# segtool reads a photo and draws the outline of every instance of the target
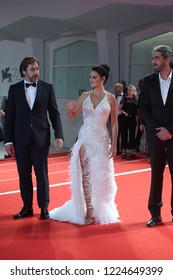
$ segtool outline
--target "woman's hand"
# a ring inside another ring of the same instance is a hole
[[[109,158],[114,158],[116,156],[117,152],[116,145],[111,145],[111,146],[109,150]]]
[[[75,111],[74,111],[76,107],[76,102],[73,100],[72,100],[68,102],[67,105],[67,110],[68,116],[71,120],[72,119],[75,117]]]
[[[74,100],[70,100],[67,104],[67,110],[70,111],[74,110],[74,109],[76,106],[76,102]]]

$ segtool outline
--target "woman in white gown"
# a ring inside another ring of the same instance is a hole
[[[107,224],[119,222],[119,216],[115,201],[115,197],[117,190],[117,186],[114,177],[114,171],[113,158],[116,154],[116,149],[117,133],[118,129],[117,124],[117,107],[114,95],[106,91],[104,86],[109,76],[109,65],[101,65],[93,67],[90,76],[90,83],[93,90],[89,92],[85,92],[81,95],[76,104],[73,100],[67,104],[67,109],[69,118],[72,119],[77,116],[80,112],[83,112],[83,124],[79,131],[78,138],[72,149],[70,169],[71,177],[71,185],[72,195],[71,199],[62,206],[54,209],[50,212],[50,219],[61,221],[77,224],[90,224],[94,222],[100,224]],[[109,143],[109,133],[107,127],[107,122],[110,116],[111,121],[112,139],[111,146]]]

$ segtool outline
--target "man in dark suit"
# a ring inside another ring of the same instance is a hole
[[[5,146],[7,153],[16,158],[19,176],[20,188],[21,195],[23,202],[23,207],[21,211],[13,216],[14,219],[19,219],[33,216],[33,194],[32,167],[34,167],[37,185],[37,197],[38,205],[41,210],[40,217],[42,219],[48,219],[49,217],[48,207],[49,201],[48,157],[50,142],[50,126],[48,118],[48,114],[54,131],[55,139],[55,146],[57,150],[61,149],[63,146],[63,135],[61,121],[52,85],[40,80],[39,79],[39,68],[40,64],[37,58],[33,57],[25,57],[21,62],[19,70],[23,80],[9,87],[8,99],[5,112],[4,137]]]
[[[166,161],[168,162],[172,183],[173,185],[173,141],[172,137],[173,133],[173,77],[172,73],[173,63],[173,54],[172,50],[169,46],[159,45],[153,49],[152,63],[154,67],[155,73],[145,77],[142,89],[141,106],[141,113],[146,125],[146,132],[147,142],[151,163],[151,184],[148,208],[151,214],[151,218],[147,224],[148,227],[152,227],[162,223],[161,213],[162,201],[163,173],[166,165]],[[172,185],[171,203],[172,223],[173,221],[173,187]]]
[[[117,155],[119,155],[122,153],[121,140],[122,142],[121,137],[122,121],[122,114],[119,108],[120,103],[124,96],[125,96],[123,91],[124,87],[123,84],[119,83],[116,83],[114,89],[115,95],[117,102],[118,118],[118,128],[117,145]]]

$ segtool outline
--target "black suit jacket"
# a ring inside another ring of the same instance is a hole
[[[63,139],[63,135],[61,121],[54,93],[53,86],[43,81],[39,80],[37,84],[37,88],[35,101],[32,110],[30,108],[27,101],[25,96],[24,81],[21,81],[15,84],[10,86],[9,91],[6,109],[5,116],[4,139],[4,143],[12,142],[16,145],[21,146],[26,146],[29,142],[32,139],[37,145],[42,147],[50,145],[50,125],[49,118],[54,130],[55,138],[59,138]]]
[[[164,105],[161,94],[159,79],[159,75],[158,73],[154,73],[150,75],[146,77],[145,76],[143,87],[142,85],[141,106],[141,114],[146,126],[147,137],[147,141],[148,143],[156,141],[160,141],[158,137],[155,136],[157,132],[156,129],[158,127],[165,127],[172,135],[173,133],[173,75],[170,85],[167,98],[165,105]]]

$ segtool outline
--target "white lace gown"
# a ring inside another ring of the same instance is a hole
[[[70,166],[71,184],[72,195],[71,199],[62,206],[54,209],[50,211],[50,219],[77,224],[85,224],[86,206],[82,183],[82,173],[79,154],[81,146],[85,147],[85,152],[87,156],[89,171],[88,181],[91,189],[91,202],[93,209],[93,216],[97,224],[107,224],[119,222],[119,214],[115,202],[115,198],[117,190],[117,187],[114,176],[114,169],[113,160],[108,157],[109,147],[109,135],[107,127],[107,123],[110,112],[110,106],[106,95],[94,110],[89,93],[83,104],[83,124],[79,132],[77,141],[73,146]]]

